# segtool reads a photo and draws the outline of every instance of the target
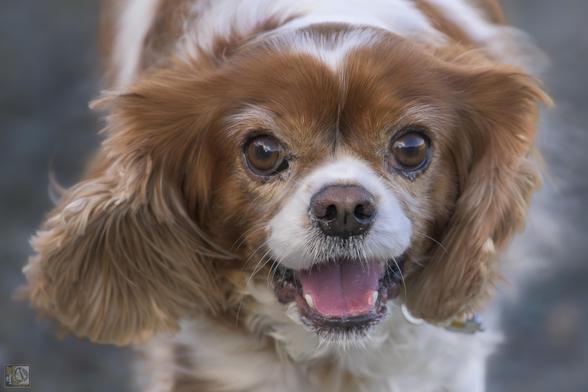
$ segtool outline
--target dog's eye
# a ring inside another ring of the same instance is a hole
[[[244,145],[244,152],[245,158],[249,167],[255,174],[263,176],[268,176],[276,174],[288,168],[288,161],[286,160],[285,151],[283,147],[277,139],[271,136],[264,135],[252,138]]]
[[[413,172],[424,169],[428,162],[430,155],[430,141],[428,137],[421,132],[417,131],[411,131],[402,135],[391,144],[391,150],[396,168],[405,171]]]

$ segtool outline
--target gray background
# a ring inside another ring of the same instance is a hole
[[[51,206],[47,196],[48,170],[53,166],[61,183],[71,185],[79,177],[85,157],[100,143],[96,133],[100,123],[87,108],[87,102],[96,96],[99,88],[96,37],[99,5],[97,0],[0,0],[0,364],[27,363],[32,365],[33,389],[39,391],[127,391],[132,353],[127,349],[94,345],[70,338],[55,340],[55,330],[47,320],[39,320],[26,304],[14,302],[10,297],[14,289],[24,281],[20,271],[30,251],[28,239]],[[489,372],[490,391],[588,391],[588,283],[587,240],[588,215],[584,207],[588,198],[588,136],[588,86],[586,80],[588,69],[588,0],[512,0],[506,3],[508,15],[513,24],[527,31],[551,59],[552,64],[545,75],[546,86],[557,102],[557,107],[546,114],[542,128],[541,141],[549,168],[547,185],[536,199],[527,234],[514,245],[510,256],[516,284],[503,286],[505,342],[492,361]],[[521,274],[520,263],[532,266]]]

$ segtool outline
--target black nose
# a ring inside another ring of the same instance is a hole
[[[376,209],[374,197],[364,187],[353,185],[332,185],[322,189],[311,198],[310,205],[310,214],[324,233],[329,236],[334,236],[344,238],[363,234],[370,228],[376,214]]]

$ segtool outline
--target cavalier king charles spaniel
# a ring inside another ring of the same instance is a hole
[[[105,140],[81,181],[67,190],[32,241],[35,254],[25,268],[28,298],[39,311],[54,318],[68,331],[96,342],[135,346],[139,352],[138,388],[149,391],[354,391],[479,392],[485,389],[485,362],[497,341],[494,332],[481,332],[474,315],[483,308],[500,276],[498,256],[524,222],[530,197],[541,181],[533,157],[539,105],[550,101],[527,66],[531,46],[523,33],[506,25],[497,0],[109,0],[104,5],[103,41],[106,92],[92,106],[106,112]]]

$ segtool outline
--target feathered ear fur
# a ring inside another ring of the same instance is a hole
[[[459,93],[458,126],[455,132],[453,157],[459,180],[459,196],[454,210],[441,238],[441,245],[434,248],[423,268],[416,271],[409,280],[406,299],[410,309],[417,315],[431,321],[443,321],[478,309],[493,288],[497,273],[496,262],[497,252],[507,244],[517,230],[522,229],[532,193],[540,183],[540,175],[529,157],[533,153],[539,102],[550,103],[549,99],[531,77],[509,69],[490,69],[472,72],[461,69],[452,74],[454,86]]]
[[[104,99],[101,104],[110,108],[106,141],[93,168],[87,178],[68,190],[31,242],[36,253],[25,268],[29,298],[35,307],[54,317],[68,330],[94,341],[126,344],[143,340],[155,333],[177,330],[178,319],[204,308],[211,312],[218,308],[220,293],[215,280],[213,258],[230,257],[209,241],[198,222],[204,214],[189,210],[188,203],[200,210],[206,209],[212,169],[204,157],[207,119],[215,110],[198,111],[196,95],[185,89],[198,88],[187,81],[176,81],[169,73],[154,77],[134,87],[129,93]],[[191,175],[190,204],[186,201],[184,185],[188,171],[184,165],[197,166],[198,179]]]

